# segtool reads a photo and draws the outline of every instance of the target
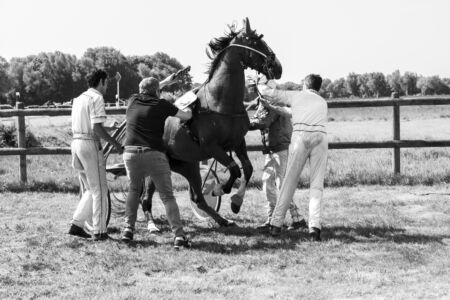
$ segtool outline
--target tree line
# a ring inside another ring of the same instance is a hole
[[[162,52],[158,52],[152,55],[134,56],[126,56],[116,49],[109,47],[88,48],[81,58],[57,51],[22,57],[12,58],[9,62],[0,56],[0,103],[14,104],[17,99],[16,92],[20,93],[20,100],[27,105],[41,105],[48,101],[57,102],[64,102],[69,101],[87,89],[86,75],[96,68],[102,68],[108,73],[109,82],[104,101],[114,102],[117,94],[117,86],[115,76],[118,71],[121,75],[120,84],[120,98],[127,98],[132,94],[138,92],[138,84],[143,77],[153,76],[160,80],[184,67],[178,60]],[[192,78],[188,74],[180,82],[169,87],[168,92],[182,91],[189,90],[192,85]]]
[[[87,88],[85,76],[95,68],[104,68],[109,75],[110,79],[105,98],[106,102],[114,102],[117,92],[117,88],[115,76],[117,71],[121,74],[120,89],[120,98],[127,98],[132,94],[138,92],[138,83],[143,77],[153,76],[160,80],[184,67],[178,60],[162,52],[158,52],[152,55],[134,56],[126,56],[116,49],[109,47],[88,48],[81,58],[57,51],[13,58],[9,62],[0,56],[0,103],[8,103],[13,105],[18,100],[15,93],[20,92],[20,100],[27,105],[41,105],[48,101],[57,102],[66,102],[77,96]],[[394,91],[401,96],[422,95],[435,95],[450,94],[450,79],[437,76],[425,77],[412,72],[406,72],[402,74],[397,70],[385,76],[382,72],[376,72],[360,74],[350,73],[344,78],[340,78],[336,80],[324,79],[320,93],[324,98],[368,98],[389,97]],[[193,84],[191,76],[187,75],[182,81],[170,87],[167,91],[180,93],[200,84]],[[301,90],[303,82],[286,82],[278,85],[279,89],[292,90]]]
[[[324,79],[320,93],[323,97],[330,99],[333,98],[368,98],[389,97],[395,91],[399,96],[428,95],[437,95],[450,94],[450,78],[441,78],[437,75],[428,77],[422,76],[412,72],[406,72],[402,74],[398,69],[392,73],[386,76],[380,72],[365,73],[363,74],[349,73],[346,78],[340,78],[336,80]],[[302,83],[287,82],[279,85],[278,88],[288,90],[302,90]]]

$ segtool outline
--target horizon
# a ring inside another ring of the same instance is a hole
[[[283,75],[279,82],[300,82],[307,74],[318,73],[324,78],[335,80],[347,76],[350,72],[358,74],[380,72],[387,75],[399,69],[401,73],[409,71],[425,76],[450,77],[450,43],[446,37],[446,29],[450,28],[450,20],[445,16],[450,9],[450,3],[443,0],[427,1],[418,0],[376,1],[344,0],[340,1],[324,0],[312,3],[304,1],[284,1],[275,6],[269,1],[230,1],[219,10],[209,2],[201,0],[190,3],[176,0],[166,3],[154,3],[142,0],[122,1],[98,1],[91,3],[86,0],[78,1],[68,10],[67,2],[62,3],[55,0],[8,0],[0,2],[0,10],[7,14],[0,19],[0,33],[3,38],[0,56],[10,61],[12,57],[21,57],[46,52],[60,51],[80,58],[87,49],[105,46],[117,49],[125,56],[140,55],[152,55],[157,52],[163,52],[176,59],[184,66],[190,65],[193,82],[202,82],[206,77],[208,59],[205,53],[205,46],[212,38],[220,36],[234,20],[241,29],[243,18],[249,17],[252,29],[256,29],[275,52],[283,65]],[[86,12],[103,16],[90,22]]]

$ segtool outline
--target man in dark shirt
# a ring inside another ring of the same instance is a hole
[[[190,243],[185,235],[180,217],[179,210],[172,190],[171,173],[167,156],[166,157],[163,141],[164,124],[167,117],[172,116],[188,121],[192,116],[192,112],[188,109],[183,111],[167,101],[159,98],[160,94],[159,82],[153,76],[142,80],[139,86],[139,94],[133,95],[130,99],[126,114],[127,126],[125,146],[123,157],[127,173],[130,180],[129,193],[126,201],[125,224],[121,240],[128,241],[133,239],[134,228],[136,220],[142,183],[145,177],[150,176],[155,184],[165,207],[169,223],[175,236],[174,247],[179,248],[180,246],[189,247]]]

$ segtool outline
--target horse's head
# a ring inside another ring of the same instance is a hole
[[[258,35],[255,30],[251,29],[248,17],[243,21],[244,25],[243,30],[237,31],[234,26],[229,26],[230,32],[222,37],[213,39],[208,45],[207,54],[212,61],[209,71],[209,76],[211,77],[221,58],[227,49],[234,48],[239,48],[241,55],[241,63],[245,67],[251,68],[263,74],[269,79],[280,79],[282,72],[282,67],[275,54],[263,39],[263,35]]]
[[[256,34],[256,31],[251,29],[248,18],[243,20],[243,28],[231,42],[229,46],[241,47],[245,54],[243,60],[244,65],[264,74],[269,79],[279,79],[282,74],[282,67],[280,62],[272,50],[263,39],[263,35]]]

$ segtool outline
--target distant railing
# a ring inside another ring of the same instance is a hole
[[[400,148],[425,147],[450,147],[450,140],[434,140],[430,141],[422,140],[400,140],[400,106],[430,105],[450,105],[450,97],[408,97],[398,98],[394,96],[392,98],[384,99],[344,100],[332,100],[328,101],[328,108],[380,107],[389,106],[393,106],[393,139],[386,141],[343,142],[329,143],[329,149],[358,149],[389,148],[393,148],[393,172],[397,174],[400,173]],[[71,108],[35,109],[23,109],[23,103],[17,103],[16,109],[8,110],[0,110],[0,117],[17,117],[17,126],[18,148],[0,148],[0,156],[9,155],[20,155],[20,178],[21,182],[26,183],[27,179],[27,174],[26,155],[46,155],[69,154],[71,153],[70,147],[37,147],[27,148],[25,137],[25,117],[30,116],[67,116],[71,115]],[[107,115],[119,115],[125,113],[126,108],[106,108]],[[258,145],[247,145],[247,151],[258,151],[262,150],[262,146]]]

